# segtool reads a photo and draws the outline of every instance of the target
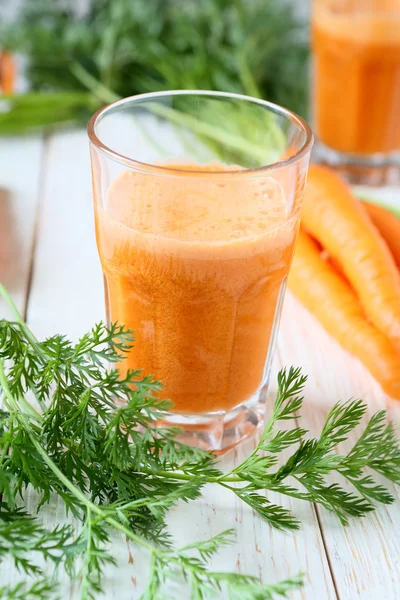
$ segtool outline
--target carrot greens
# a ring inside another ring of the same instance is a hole
[[[359,400],[336,404],[329,414],[319,438],[311,439],[297,421],[303,399],[301,395],[306,379],[298,369],[291,368],[280,373],[273,413],[266,423],[257,447],[243,462],[228,472],[222,472],[215,455],[186,446],[176,440],[177,429],[154,428],[155,422],[171,404],[159,396],[161,384],[135,370],[121,376],[117,369],[108,369],[106,362],[116,365],[133,345],[133,333],[122,326],[98,324],[75,344],[60,334],[39,342],[21,317],[4,287],[0,286],[0,293],[14,312],[14,320],[0,319],[0,386],[3,409],[0,414],[0,562],[9,555],[21,572],[31,576],[31,580],[0,591],[2,597],[10,599],[55,597],[57,582],[46,575],[48,566],[63,567],[69,576],[80,581],[81,598],[95,598],[101,593],[104,568],[115,563],[111,550],[112,534],[119,533],[149,554],[149,578],[141,600],[163,600],[170,597],[169,586],[178,580],[189,586],[191,598],[206,599],[226,590],[229,598],[253,600],[283,597],[302,583],[302,576],[297,576],[277,584],[262,584],[256,576],[210,570],[210,558],[225,545],[232,542],[233,530],[224,531],[212,538],[178,548],[173,545],[165,520],[168,510],[180,501],[188,502],[200,496],[203,486],[210,483],[228,489],[274,527],[283,530],[297,529],[301,525],[291,512],[269,500],[266,492],[273,491],[318,504],[335,513],[344,525],[350,516],[362,516],[375,509],[376,503],[390,504],[394,499],[387,489],[364,470],[368,468],[396,483],[400,484],[400,449],[392,425],[386,423],[384,410],[375,415],[348,454],[337,453],[337,447],[360,422],[366,411],[366,405]],[[56,494],[76,523],[45,529],[40,520],[41,510]],[[26,500],[29,488],[35,489],[39,499],[38,515],[29,513]],[[354,492],[346,491],[343,485],[326,481],[328,473],[337,473],[353,485]],[[278,423],[291,420],[294,426],[280,430]],[[293,448],[290,457],[282,461],[281,452]],[[38,567],[35,556],[41,556],[47,567]],[[35,397],[38,410],[29,403],[30,394]]]

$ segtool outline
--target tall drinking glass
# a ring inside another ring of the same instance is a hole
[[[301,118],[282,108],[257,99],[226,93],[177,91],[147,94],[122,100],[100,110],[89,122],[97,244],[104,276],[107,317],[136,331],[136,345],[122,365],[122,369],[134,368],[153,375],[164,384],[163,396],[171,399],[173,407],[162,423],[181,426],[185,442],[222,452],[249,435],[263,419],[268,381],[287,276],[293,254],[312,141],[311,129]]]
[[[351,182],[379,184],[400,180],[400,0],[313,0],[312,24],[313,72],[313,113],[314,129],[319,142],[319,153],[327,162],[338,167]]]

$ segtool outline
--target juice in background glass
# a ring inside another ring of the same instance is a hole
[[[312,18],[313,82],[313,113],[315,132],[321,142],[330,149],[349,156],[343,159],[356,164],[383,164],[397,161],[394,154],[400,150],[400,0],[314,0]]]
[[[281,144],[277,150],[287,158],[276,165],[248,169],[250,159],[236,154],[236,163],[224,163],[224,143],[217,158],[189,132],[190,144],[181,144],[184,127],[179,131],[166,120],[154,116],[163,109],[153,107],[155,99],[165,108],[179,110],[179,102],[190,94],[171,93],[132,98],[105,109],[105,116],[98,115],[90,127],[97,244],[104,275],[109,320],[123,323],[136,332],[136,345],[122,365],[122,370],[140,368],[164,382],[163,395],[173,401],[173,411],[165,417],[167,424],[182,424],[186,433],[185,440],[216,450],[225,450],[251,433],[262,419],[270,365],[285,286],[299,224],[301,204],[311,144],[311,133],[303,121],[264,103],[227,95],[217,95],[219,106],[254,102],[253,111],[271,111],[272,117],[267,119],[272,129],[264,132],[265,148],[272,144],[274,128],[279,128]],[[167,144],[167,157],[162,160],[156,145],[147,144],[152,131]],[[194,93],[193,114],[213,93]],[[153,108],[147,108],[146,98],[152,101]],[[237,143],[230,134],[225,139]],[[199,162],[199,150],[205,157]],[[112,156],[110,146],[117,149]]]

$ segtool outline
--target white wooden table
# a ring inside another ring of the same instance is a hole
[[[104,316],[102,280],[94,239],[88,146],[84,130],[56,134],[44,139],[40,137],[0,139],[0,279],[8,288],[20,309],[37,335],[44,336],[58,332],[67,334],[75,338]],[[270,528],[247,507],[210,486],[201,500],[177,508],[170,516],[171,530],[179,544],[206,537],[232,526],[238,531],[235,544],[221,553],[213,564],[216,568],[257,574],[264,582],[274,582],[303,571],[306,575],[305,587],[291,596],[295,600],[356,600],[395,600],[400,598],[400,505],[399,490],[387,485],[398,501],[393,505],[381,508],[363,520],[352,520],[348,527],[343,528],[335,517],[322,509],[291,499],[281,499],[302,521],[300,532],[284,534]],[[385,406],[394,420],[400,422],[400,406],[387,398],[358,361],[342,351],[313,318],[288,294],[285,305],[274,372],[284,365],[300,365],[309,375],[303,412],[304,424],[317,434],[328,410],[337,400],[361,396],[368,401],[371,413]],[[117,537],[113,549],[119,568],[108,571],[104,584],[105,598],[137,599],[146,579],[146,556]],[[15,582],[20,576],[6,560],[0,566],[0,585]],[[240,461],[255,443],[251,441],[224,458],[225,463]],[[63,518],[62,505],[54,505],[47,510],[45,521],[47,526]],[[62,588],[65,598],[75,598],[80,584],[66,581]],[[0,305],[0,317],[8,315],[5,306]]]

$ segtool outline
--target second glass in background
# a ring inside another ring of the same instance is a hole
[[[319,142],[319,159],[340,168],[342,172],[352,183],[382,184],[399,181],[400,165],[400,0],[314,0],[312,16],[313,84],[313,126]]]

